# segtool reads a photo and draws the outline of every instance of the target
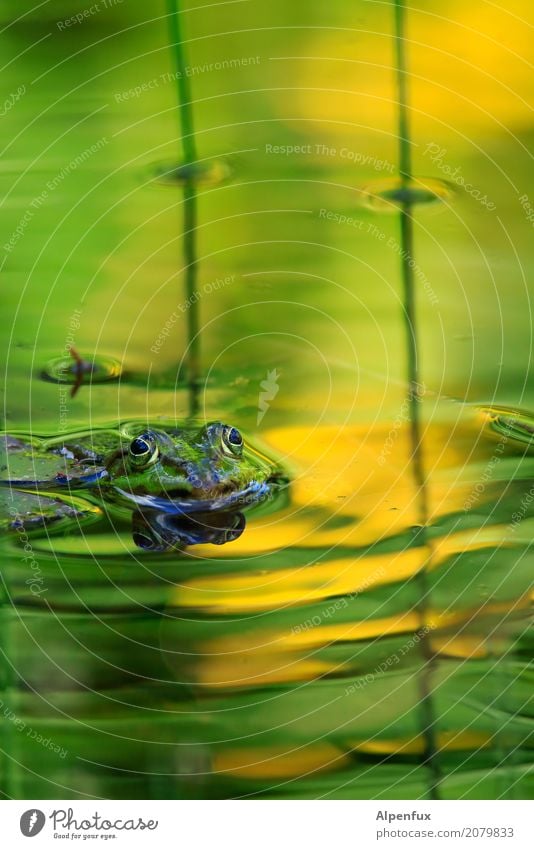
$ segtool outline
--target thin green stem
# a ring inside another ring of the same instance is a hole
[[[399,167],[399,173],[404,182],[408,182],[412,175],[409,115],[408,104],[408,83],[406,61],[405,38],[405,17],[404,0],[395,0],[394,10],[395,14],[395,53],[397,76],[398,114]]]
[[[181,12],[179,0],[167,0],[169,37],[176,70],[176,82],[179,107],[179,120],[183,159],[182,164],[182,171],[186,176],[184,187],[183,250],[185,266],[185,292],[187,332],[187,380],[189,388],[189,414],[194,417],[198,411],[198,396],[200,373],[200,335],[198,307],[198,261],[196,240],[197,224],[197,194],[194,176],[194,166],[197,160],[191,92],[186,67],[185,54],[181,24]]]
[[[420,528],[419,540],[429,553],[416,577],[418,593],[417,609],[422,626],[427,624],[427,600],[429,591],[427,573],[432,558],[432,550],[427,531],[429,513],[426,481],[422,451],[420,407],[420,391],[417,330],[413,268],[414,243],[412,206],[409,190],[412,173],[405,31],[405,0],[394,0],[395,22],[395,43],[398,108],[398,145],[402,198],[400,214],[401,270],[403,289],[404,317],[406,334],[408,399],[410,414],[410,433],[412,472],[417,493],[418,517]],[[439,799],[439,786],[441,778],[436,737],[436,720],[432,695],[433,653],[425,632],[421,641],[423,668],[420,678],[420,697],[424,742],[424,762],[429,768],[431,779],[428,792],[431,799]]]

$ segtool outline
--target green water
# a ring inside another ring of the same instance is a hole
[[[507,11],[457,2],[416,3],[409,11],[412,170],[418,201],[433,187],[438,200],[413,206],[413,273],[417,314],[421,478],[414,474],[403,310],[398,146],[393,7],[391,3],[219,3],[203,9],[187,3],[182,18],[194,115],[196,153],[204,171],[196,186],[197,309],[188,294],[184,252],[184,187],[168,173],[182,161],[174,59],[169,47],[166,4],[118,3],[66,25],[85,6],[64,0],[22,15],[13,1],[1,12],[5,94],[0,165],[6,429],[48,435],[139,419],[200,417],[233,423],[291,472],[290,502],[273,511],[251,513],[243,536],[225,547],[199,546],[181,554],[158,556],[135,548],[128,517],[102,514],[93,522],[33,533],[29,545],[16,531],[4,536],[0,790],[11,798],[524,798],[531,795],[532,684],[529,597],[531,591],[534,465],[529,438],[495,421],[487,408],[534,410],[530,373],[532,248],[529,89],[527,3],[516,0]],[[70,397],[69,387],[43,378],[72,344],[88,362],[104,363],[116,378],[100,384],[97,371]],[[198,320],[199,386],[191,397],[191,335]]]

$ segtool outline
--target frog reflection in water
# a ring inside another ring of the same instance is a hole
[[[132,509],[133,539],[139,547],[158,551],[205,542],[220,544],[238,538],[246,525],[241,510],[266,499],[282,481],[281,473],[252,447],[245,446],[242,434],[235,428],[216,421],[199,428],[189,425],[179,428],[162,426],[152,427],[126,426],[118,431],[96,431],[90,435],[73,436],[68,439],[37,440],[19,435],[4,436],[5,456],[2,486],[9,488],[10,526],[29,528],[76,516],[76,508],[61,500],[61,493],[80,495],[89,490],[95,500]]]

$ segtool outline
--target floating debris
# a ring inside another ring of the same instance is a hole
[[[486,420],[489,429],[500,436],[503,441],[519,442],[526,445],[530,445],[534,447],[534,414],[532,414],[508,408],[493,407],[489,408],[483,408],[481,411]]]
[[[414,205],[442,203],[450,199],[454,194],[454,188],[452,184],[445,181],[429,178],[413,178],[408,181],[398,177],[379,181],[368,185],[361,192],[361,203],[366,207],[377,212],[398,212],[399,208],[409,205]]]
[[[74,398],[82,384],[89,383],[103,383],[118,380],[122,375],[121,363],[110,357],[95,357],[89,360],[82,358],[74,347],[69,347],[70,358],[62,357],[51,360],[41,374],[42,379],[50,382],[64,384],[71,384],[72,388],[70,394]]]

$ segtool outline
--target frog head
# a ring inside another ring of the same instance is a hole
[[[246,444],[238,428],[218,422],[210,422],[199,429],[189,426],[173,429],[146,428],[133,435],[129,443],[123,443],[106,462],[107,476],[106,485],[111,485],[120,496],[136,504],[171,513],[186,513],[233,509],[262,500],[269,494],[274,472],[273,466],[256,450]]]

